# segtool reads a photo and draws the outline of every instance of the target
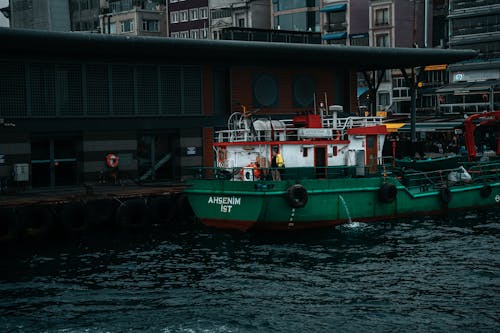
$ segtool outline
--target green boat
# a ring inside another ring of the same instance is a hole
[[[288,120],[253,119],[252,115],[242,113],[234,114],[230,117],[227,130],[216,132],[214,145],[215,167],[197,169],[195,177],[190,181],[186,193],[194,212],[201,222],[210,227],[241,230],[300,230],[333,226],[353,221],[378,221],[419,214],[445,213],[454,210],[493,206],[500,206],[500,162],[466,161],[456,168],[422,171],[393,168],[392,163],[384,164],[382,149],[387,131],[380,117],[337,117],[336,107],[329,110],[320,110],[320,114],[301,115]],[[274,150],[283,156],[286,168],[276,168],[272,162]]]
[[[457,155],[448,156],[438,157],[423,159],[417,159],[411,158],[397,159],[395,160],[398,167],[417,170],[422,171],[427,171],[449,169],[460,167],[462,160],[461,156]]]

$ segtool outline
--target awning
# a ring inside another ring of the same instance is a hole
[[[344,32],[331,33],[323,35],[322,38],[324,40],[332,40],[345,39],[347,36],[347,32],[344,31]]]
[[[463,123],[463,121],[445,121],[441,122],[430,122],[416,123],[416,132],[428,132],[445,131],[452,132],[455,128],[460,127]],[[411,131],[411,125],[408,123],[405,124],[397,130],[403,132],[407,132]]]
[[[387,123],[383,125],[385,125],[388,132],[396,132],[402,127],[406,125],[406,123]]]
[[[357,96],[358,98],[366,92],[368,91],[368,88],[366,87],[358,87],[357,90]]]
[[[495,89],[496,86],[500,84],[500,80],[493,80],[491,81],[465,82],[451,84],[441,87],[436,90],[436,93],[452,93],[456,94],[477,93],[489,93],[491,89]]]
[[[343,4],[334,4],[325,6],[322,8],[321,8],[320,12],[334,12],[345,11],[347,6],[344,2]]]

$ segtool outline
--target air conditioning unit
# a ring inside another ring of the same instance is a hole
[[[14,181],[21,182],[28,182],[29,180],[29,164],[27,163],[19,163],[13,165],[14,175]]]

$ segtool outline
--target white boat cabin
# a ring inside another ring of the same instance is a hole
[[[258,162],[260,168],[267,168],[271,167],[272,150],[277,149],[282,156],[286,167],[310,167],[325,169],[330,166],[349,166],[358,167],[356,173],[363,176],[366,171],[375,171],[382,162],[382,150],[387,130],[382,123],[383,117],[338,117],[338,112],[343,110],[341,106],[330,106],[328,110],[321,110],[317,113],[302,114],[286,120],[273,120],[269,118],[254,118],[252,114],[247,112],[237,112],[232,114],[228,121],[228,129],[216,132],[214,146],[217,167],[232,170],[239,168],[253,168],[254,164]],[[242,180],[253,180],[254,177],[244,177],[242,172],[240,177],[235,178]]]

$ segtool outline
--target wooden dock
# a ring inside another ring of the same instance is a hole
[[[131,184],[113,185],[101,184],[43,190],[35,189],[24,190],[15,188],[12,193],[0,194],[0,244],[15,243],[20,240],[27,240],[48,238],[56,234],[66,237],[85,233],[90,230],[94,232],[119,228],[124,228],[137,230],[152,227],[170,227],[182,225],[195,219],[186,196],[183,192],[186,185],[179,183],[158,183],[145,185]]]

